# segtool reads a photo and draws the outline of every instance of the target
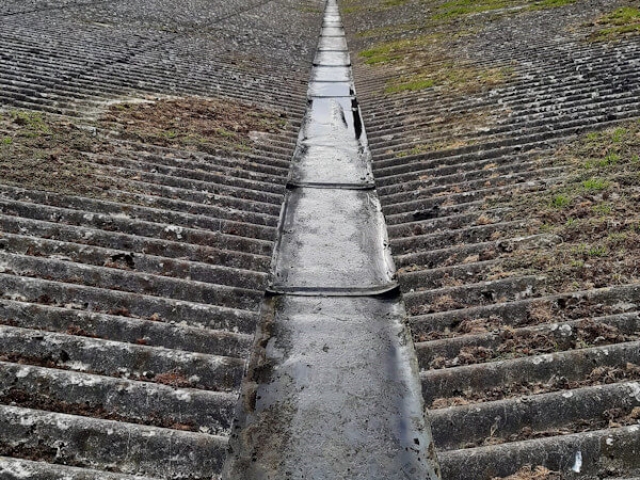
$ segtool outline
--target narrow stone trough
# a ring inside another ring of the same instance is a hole
[[[301,128],[291,168],[272,265],[272,278],[262,310],[262,319],[242,391],[223,475],[224,479],[321,479],[394,479],[437,478],[437,468],[430,430],[423,414],[423,400],[413,342],[404,322],[405,314],[388,245],[385,222],[373,182],[370,154],[351,76],[350,59],[336,2],[328,1],[308,93],[308,108]]]

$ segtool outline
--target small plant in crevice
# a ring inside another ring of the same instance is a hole
[[[604,190],[608,188],[610,184],[610,182],[604,179],[600,178],[590,178],[582,182],[582,186],[584,190],[591,191],[599,191]]]
[[[552,203],[553,207],[558,208],[563,208],[567,206],[571,203],[571,200],[569,196],[564,194],[559,194],[555,196],[554,196],[552,200]]]

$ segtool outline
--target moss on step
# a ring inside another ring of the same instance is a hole
[[[492,88],[502,84],[514,74],[514,69],[510,67],[484,68],[456,64],[447,62],[438,66],[427,72],[418,71],[410,75],[387,81],[385,88],[385,93],[392,94],[409,91],[422,90],[437,86],[443,86],[462,93],[469,94]]]
[[[110,163],[104,158],[113,155],[116,147],[112,137],[122,138],[148,146],[153,145],[193,152],[242,155],[257,149],[256,134],[282,131],[287,128],[286,114],[235,102],[189,97],[143,103],[124,102],[112,105],[98,120],[87,125],[79,126],[64,118],[28,111],[13,111],[0,113],[0,183],[38,190],[95,197],[108,197],[111,189],[131,190],[131,184],[121,185],[123,180],[113,176],[113,170],[97,167],[96,163]]]
[[[549,248],[520,249],[504,255],[505,260],[498,269],[509,274],[544,274],[548,277],[547,293],[567,292],[640,282],[637,266],[640,262],[640,189],[637,184],[640,179],[640,163],[637,152],[640,147],[640,121],[631,121],[623,125],[582,135],[578,140],[560,147],[551,157],[545,156],[539,159],[541,166],[561,166],[564,172],[543,191],[535,193],[511,192],[494,197],[486,206],[513,208],[510,219],[530,219],[528,226],[522,235],[546,234],[555,236],[562,241]]]
[[[589,38],[593,41],[612,41],[627,36],[640,34],[640,9],[633,7],[621,7],[612,12],[603,15],[596,19],[595,24],[598,28]]]

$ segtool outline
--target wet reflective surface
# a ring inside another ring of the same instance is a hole
[[[311,81],[336,82],[352,82],[351,73],[351,69],[348,67],[318,67],[313,68],[311,75]]]
[[[337,97],[338,98],[313,98],[308,108],[301,130],[300,140],[308,144],[323,145],[334,145],[338,143],[355,143],[362,135],[362,125],[358,110],[354,108],[354,99]]]
[[[361,114],[354,94],[348,50],[334,0],[329,0],[308,93],[308,104],[293,157],[272,265],[272,277],[252,355],[239,404],[223,478],[227,480],[401,480],[433,480],[437,479],[430,429],[425,418],[416,358],[410,334],[404,323],[405,312],[395,279],[395,270],[388,246],[385,221],[373,182],[370,153]]]
[[[347,45],[345,37],[321,37],[318,47],[320,51],[326,50],[347,51]]]
[[[352,93],[350,82],[320,82],[316,81],[314,82],[310,82],[308,92],[308,97],[350,97]]]
[[[350,66],[351,64],[350,57],[348,53],[349,52],[328,51],[319,51],[316,56],[314,61],[314,65],[321,66]]]
[[[386,290],[395,286],[393,261],[387,248],[385,223],[377,197],[372,191],[302,188],[290,191],[287,196],[281,236],[276,247],[274,276],[272,286],[273,291],[305,294],[312,293],[362,293]]]
[[[316,187],[331,186],[335,188],[368,189],[373,188],[374,184],[368,151],[358,147],[335,145],[328,146],[320,145],[304,145],[297,148],[291,167],[289,182],[296,186],[311,186]]]
[[[313,97],[310,101],[299,137],[298,145],[295,151],[289,178],[290,183],[295,186],[325,186],[335,188],[372,188],[374,184],[370,163],[370,156],[358,106],[354,98],[350,96]],[[310,82],[309,95],[318,94],[344,93],[350,94],[351,86],[345,82]]]
[[[321,35],[324,37],[340,37],[344,38],[344,31],[342,28],[330,27],[323,27]]]
[[[430,434],[422,413],[421,392],[413,378],[418,374],[412,342],[403,324],[404,311],[395,298],[313,298],[282,296],[273,299],[267,310],[271,326],[256,361],[250,368],[254,382],[245,389],[236,434],[232,434],[231,448],[238,452],[227,464],[226,478],[251,479],[374,480],[426,479],[436,478],[430,463]],[[242,472],[241,476],[231,477],[235,472]]]

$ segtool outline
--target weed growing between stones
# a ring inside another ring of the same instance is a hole
[[[0,114],[0,176],[2,183],[31,189],[94,197],[108,197],[111,189],[132,191],[131,183],[123,184],[124,177],[117,177],[108,166],[108,158],[114,155],[124,139],[133,142],[195,152],[241,156],[251,153],[257,146],[256,135],[287,129],[286,114],[230,101],[222,101],[197,98],[180,98],[145,103],[122,103],[113,105],[96,121],[88,125],[77,125],[66,119],[34,112],[16,111]]]
[[[540,159],[565,168],[565,174],[544,191],[527,195],[512,192],[509,198],[499,197],[490,202],[493,207],[501,206],[514,209],[509,218],[530,218],[530,223],[523,235],[545,234],[559,237],[562,241],[549,249],[519,249],[502,257],[509,257],[499,268],[512,273],[544,273],[547,277],[547,289],[549,293],[566,292],[640,282],[640,189],[638,185],[640,166],[637,155],[640,144],[640,122],[634,121],[621,126],[584,135],[574,142],[559,148],[552,159]]]
[[[366,10],[369,14],[382,12],[386,9],[400,8],[427,12],[422,23],[408,23],[396,24],[388,22],[384,25],[357,32],[356,36],[363,38],[387,37],[402,34],[402,39],[387,40],[373,44],[358,53],[365,64],[389,73],[394,72],[394,77],[385,84],[384,93],[388,95],[425,90],[440,87],[464,94],[473,94],[505,83],[514,76],[513,65],[495,66],[491,68],[475,66],[467,62],[457,54],[459,44],[468,44],[471,38],[482,31],[486,23],[503,16],[562,7],[572,4],[579,0],[450,0],[438,3],[421,0],[381,0],[366,4],[359,0],[347,0],[343,10],[346,15],[360,13]]]
[[[250,152],[254,143],[250,136],[251,132],[276,132],[286,127],[286,116],[281,113],[229,101],[210,100],[191,97],[165,100],[149,103],[123,103],[114,105],[100,120],[101,125],[115,129],[121,137],[149,144],[212,153],[227,153]]]
[[[436,86],[441,86],[467,94],[476,93],[485,89],[489,89],[502,84],[513,75],[514,70],[510,67],[490,68],[480,68],[472,66],[459,66],[454,63],[447,62],[435,68],[433,72],[425,73],[419,72],[388,81],[385,87],[385,94],[392,94],[409,91],[422,90]]]
[[[93,136],[91,132],[78,127],[67,121],[33,112],[14,111],[0,115],[0,134],[4,139],[0,146],[0,177],[3,183],[31,189],[44,190],[69,194],[78,194],[94,196],[102,196],[109,189],[115,186],[115,181],[107,176],[98,176],[100,172],[86,163],[83,158],[84,153],[108,152],[110,148],[107,141]]]

